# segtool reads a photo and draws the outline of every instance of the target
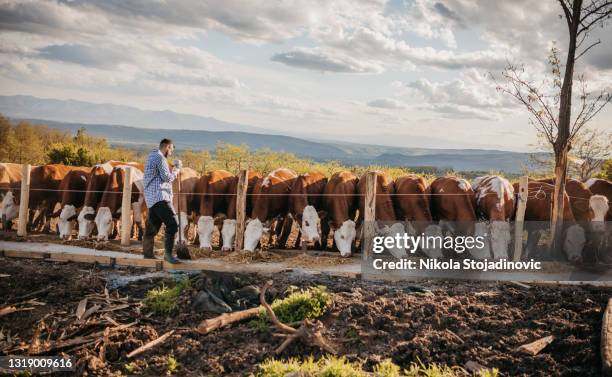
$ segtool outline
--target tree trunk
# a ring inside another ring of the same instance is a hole
[[[568,20],[569,36],[569,44],[563,82],[560,95],[559,115],[558,124],[558,132],[554,147],[555,157],[555,185],[551,221],[552,237],[552,250],[554,256],[561,249],[563,224],[564,204],[565,182],[567,174],[567,157],[570,147],[571,102],[576,48],[577,34],[580,24],[582,0],[575,0],[573,6],[572,19]]]
[[[561,249],[563,242],[562,238],[564,205],[565,182],[567,177],[568,149],[563,149],[559,155],[555,156],[555,184],[553,202],[551,231],[552,249],[553,256],[557,259],[562,256]]]

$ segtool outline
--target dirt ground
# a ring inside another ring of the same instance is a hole
[[[599,376],[601,368],[599,353],[601,319],[611,290],[591,287],[534,287],[527,289],[510,284],[449,281],[421,281],[417,284],[368,282],[354,279],[305,274],[299,270],[275,274],[270,300],[283,296],[290,285],[302,288],[324,284],[333,295],[333,308],[321,319],[326,327],[326,335],[349,360],[363,363],[367,371],[378,361],[387,358],[404,367],[417,360],[462,366],[471,361],[499,369],[502,376]],[[168,374],[168,356],[173,356],[179,364],[173,374],[183,376],[244,376],[256,370],[257,364],[270,356],[281,340],[251,326],[247,321],[202,336],[192,329],[202,320],[218,315],[211,312],[197,312],[191,304],[197,292],[206,289],[218,289],[221,293],[251,285],[260,286],[270,277],[257,275],[206,273],[191,275],[192,285],[181,293],[178,310],[168,315],[147,315],[141,309],[141,302],[148,290],[163,285],[172,286],[176,275],[155,275],[114,288],[117,276],[129,277],[144,274],[148,271],[133,268],[115,269],[88,264],[56,263],[21,259],[0,258],[0,307],[13,306],[20,311],[0,317],[0,355],[36,353],[55,355],[63,353],[77,357],[78,375],[140,375],[155,376]],[[555,340],[536,356],[521,355],[515,348],[552,334]],[[131,359],[126,358],[129,352],[171,330],[175,331],[164,343]],[[318,349],[295,343],[281,357],[322,356]],[[75,315],[79,302],[86,297],[88,309],[95,305],[100,307],[88,318],[78,321]],[[244,303],[249,308],[257,303]]]

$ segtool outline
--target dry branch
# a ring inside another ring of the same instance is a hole
[[[127,358],[131,358],[156,346],[162,343],[171,336],[174,332],[174,330],[171,330],[159,337],[154,340],[149,342],[146,344],[127,354]]]
[[[219,328],[224,327],[228,325],[233,323],[242,321],[246,319],[254,317],[258,315],[260,311],[260,307],[229,313],[225,313],[221,315],[214,318],[205,320],[200,323],[196,329],[197,332],[203,335],[205,335]]]
[[[547,346],[554,340],[554,336],[551,335],[537,340],[531,343],[523,345],[517,348],[517,351],[524,353],[528,355],[535,356]]]

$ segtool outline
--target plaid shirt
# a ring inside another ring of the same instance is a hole
[[[163,155],[159,150],[154,150],[149,155],[145,164],[144,173],[144,196],[147,207],[150,208],[160,201],[165,201],[172,202],[173,192],[172,187],[172,183],[176,178],[176,174],[170,171],[170,169],[165,157]]]

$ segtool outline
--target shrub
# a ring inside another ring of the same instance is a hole
[[[435,363],[428,365],[423,364],[420,359],[416,359],[419,361],[411,363],[410,367],[404,371],[404,375],[410,377],[420,377],[424,376],[429,377],[452,377],[469,376],[469,373],[462,368],[458,366],[452,366],[440,365]]]
[[[168,356],[166,364],[166,374],[169,375],[173,374],[176,370],[178,367],[178,363],[176,359],[172,356]]]
[[[270,359],[265,361],[258,366],[258,370],[254,377],[284,377],[286,374],[299,371],[300,369],[300,363],[295,359],[290,359],[286,361],[282,361],[274,359]]]
[[[285,361],[273,359],[269,359],[259,365],[256,374],[250,377],[283,377],[287,374],[298,372],[300,377],[364,377],[371,374],[365,372],[359,364],[349,362],[345,357],[338,357],[334,356],[324,357],[316,361],[311,356],[301,362],[293,357]],[[433,364],[426,366],[419,360],[411,364],[410,368],[402,372],[399,366],[393,363],[389,358],[374,366],[373,374],[378,377],[398,377],[402,376],[415,377],[465,377],[470,375],[466,370],[457,366],[451,367],[443,365]],[[498,377],[498,369],[482,370],[472,375],[476,377]]]
[[[332,300],[331,294],[327,290],[325,286],[317,286],[306,290],[294,291],[290,291],[289,295],[283,299],[276,299],[271,305],[272,309],[280,321],[284,323],[289,323],[301,321],[305,319],[314,319],[323,316],[328,310],[331,304]],[[267,328],[267,322],[269,322],[269,317],[263,308],[258,319],[254,320],[251,324],[253,328],[260,329]]]
[[[357,366],[351,363],[344,357],[339,358],[335,357],[331,357],[325,358],[320,363],[319,369],[316,373],[316,377],[360,377],[365,376],[365,373]]]
[[[174,288],[169,288],[162,284],[161,287],[154,288],[148,291],[143,303],[144,310],[147,312],[151,312],[157,314],[165,314],[173,312],[178,306],[178,299],[182,291],[191,285],[189,279],[183,279],[175,284]]]
[[[395,364],[389,359],[386,359],[374,367],[373,371],[378,375],[382,377],[400,377],[401,370],[399,366]]]

